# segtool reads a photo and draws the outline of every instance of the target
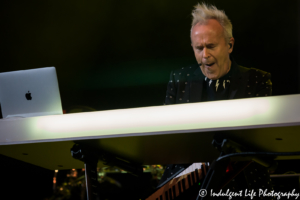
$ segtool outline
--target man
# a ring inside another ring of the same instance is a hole
[[[270,96],[272,92],[272,84],[270,80],[271,74],[254,68],[247,68],[237,65],[230,56],[234,46],[234,39],[232,36],[232,26],[230,21],[223,11],[218,10],[216,7],[203,4],[198,4],[192,14],[193,18],[191,33],[191,43],[198,65],[190,66],[171,72],[170,81],[168,85],[165,104],[196,102],[219,100],[245,98],[260,96]]]
[[[270,79],[271,74],[254,68],[247,68],[237,65],[230,55],[232,53],[235,41],[232,35],[232,25],[230,21],[223,11],[219,10],[214,6],[208,6],[204,4],[198,4],[195,8],[192,13],[193,18],[191,30],[191,44],[198,64],[191,66],[182,68],[171,72],[170,79],[165,100],[165,104],[172,104],[221,100],[245,98],[263,96],[270,96],[272,92],[272,84]],[[185,166],[181,165],[168,165],[166,170],[161,180],[161,185],[172,178],[173,175]],[[254,170],[261,169],[262,172],[267,170],[256,164]],[[269,182],[269,179],[262,181]],[[264,185],[268,188],[270,186]]]

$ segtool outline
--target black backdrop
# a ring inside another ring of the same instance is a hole
[[[2,45],[2,66],[0,72],[43,67],[48,66],[56,66],[64,109],[77,105],[89,106],[98,110],[102,110],[157,105],[162,105],[170,70],[195,63],[189,37],[191,18],[190,12],[197,1],[161,0],[142,1],[136,0],[118,1],[114,0],[106,1],[61,1],[57,0],[41,1],[8,1],[2,8]],[[234,48],[233,55],[238,64],[248,67],[255,67],[272,73],[273,89],[273,95],[295,94],[299,92],[299,24],[299,4],[297,0],[282,1],[276,0],[249,0],[245,1],[233,0],[213,0],[206,2],[215,4],[219,8],[225,10],[233,24],[233,32],[236,42]]]
[[[171,70],[195,63],[190,41],[191,10],[198,1],[160,0],[93,0],[89,1],[69,0],[34,0],[30,1],[17,0],[13,1],[2,1],[0,6],[1,16],[1,72],[52,66],[56,67],[58,76],[63,108],[67,110],[75,106],[88,106],[97,110],[101,110],[158,105],[163,104],[169,74]],[[225,10],[233,24],[233,34],[236,40],[233,55],[238,64],[248,67],[255,67],[272,73],[273,89],[273,95],[299,94],[299,37],[300,5],[297,0],[280,1],[276,0],[213,0],[206,2],[215,4],[219,8]],[[6,170],[4,180],[22,179],[22,175],[14,173],[18,168],[14,168],[17,164],[2,166],[1,170]],[[54,173],[44,170],[45,176],[37,175],[41,184],[35,186],[41,191],[52,181],[49,177]],[[24,184],[25,189],[31,190],[30,184]],[[29,167],[20,162],[18,167],[23,166]],[[10,160],[2,158],[2,163]],[[11,188],[11,184],[7,184],[6,189]],[[34,167],[30,171],[36,171]]]

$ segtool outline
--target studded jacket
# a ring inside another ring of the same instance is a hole
[[[200,102],[205,100],[202,97],[203,82],[205,77],[202,72],[198,65],[193,65],[188,67],[184,67],[178,70],[172,71],[170,76],[170,80],[168,84],[166,93],[165,104],[174,104],[194,102]],[[232,71],[232,77],[229,89],[229,99],[234,99],[255,97],[270,96],[272,93],[272,89],[271,74],[267,72],[258,69],[252,68],[248,68],[237,65],[233,59],[232,61],[231,69]]]
[[[178,70],[172,71],[170,76],[170,80],[168,83],[165,101],[166,105],[170,104],[174,104],[206,101],[202,97],[203,84],[205,77],[202,72],[198,65],[192,65],[194,66],[184,67]],[[232,58],[232,63],[231,67],[232,73],[231,81],[229,89],[229,99],[249,98],[254,97],[270,96],[272,93],[272,89],[271,74],[267,72],[258,69],[252,68],[248,68],[237,65]],[[183,166],[184,168],[188,165],[180,165],[168,165],[161,179],[159,188],[162,185],[181,169]],[[261,171],[265,171],[265,169]]]

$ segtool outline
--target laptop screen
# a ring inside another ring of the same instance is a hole
[[[0,73],[0,101],[2,113],[3,118],[18,117],[31,117],[36,116],[49,115],[62,114],[62,109],[60,96],[58,84],[55,67],[47,67],[36,69],[26,70]]]

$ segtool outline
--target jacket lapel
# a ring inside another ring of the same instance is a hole
[[[232,77],[229,90],[229,99],[233,99],[244,98],[245,96],[245,90],[248,78],[246,74],[248,73],[244,73],[244,69],[243,68],[238,66],[232,58],[232,67],[233,71],[232,73]]]
[[[201,71],[200,67],[198,66],[193,75],[194,76],[190,76],[189,82],[190,92],[190,102],[200,102],[201,100],[202,93],[203,87],[204,76]]]
[[[248,77],[247,73],[244,72],[248,71],[244,68],[237,65],[235,61],[231,58],[232,60],[232,66],[231,64],[232,70],[232,76],[229,91],[229,99],[233,99],[244,98],[245,96],[245,89],[247,86]],[[198,66],[193,75],[188,79],[190,92],[189,94],[190,102],[199,102],[204,99],[202,99],[203,84],[205,76],[203,75],[201,70],[199,66]]]

